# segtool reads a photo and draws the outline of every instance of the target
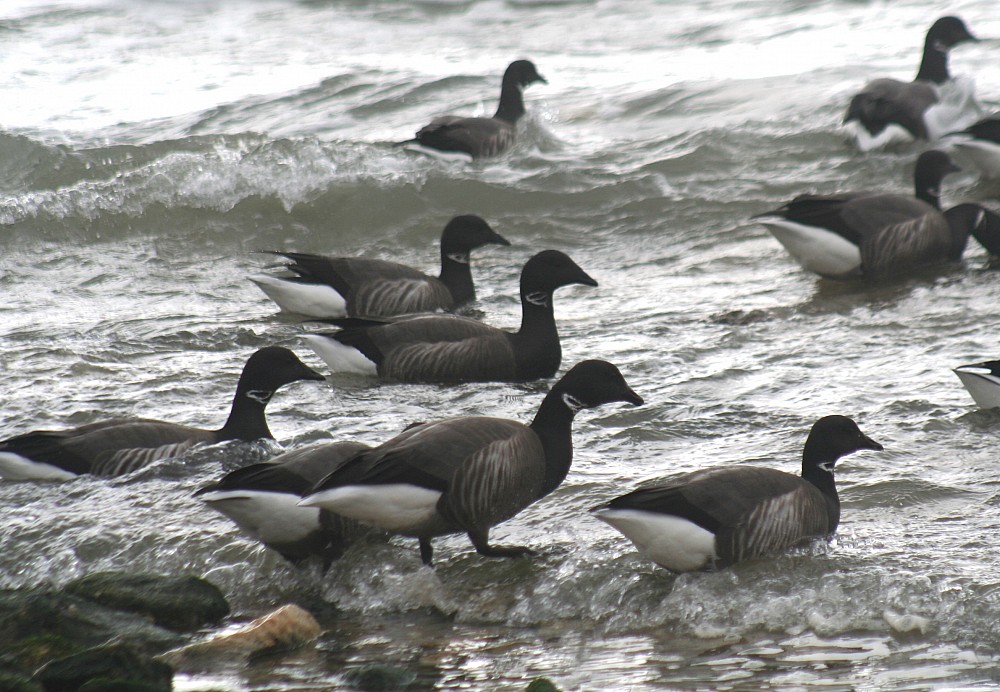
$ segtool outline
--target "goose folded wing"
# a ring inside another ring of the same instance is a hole
[[[859,243],[860,237],[856,229],[843,218],[843,211],[848,205],[866,196],[862,193],[846,193],[835,195],[800,195],[774,212],[789,221],[809,226],[827,229],[854,243]]]
[[[287,452],[272,460],[254,464],[232,471],[218,481],[198,491],[196,495],[217,491],[234,490],[255,490],[280,493],[289,493],[303,496],[309,492],[316,483],[341,467],[360,452],[369,449],[368,445],[358,442],[342,441],[315,445]]]
[[[925,111],[939,100],[937,89],[931,84],[923,82],[904,82],[885,78],[872,81],[858,94],[852,100],[849,113],[855,116],[873,132],[877,133],[890,123],[899,123],[919,136],[925,136],[925,129],[923,118]]]
[[[861,245],[862,268],[867,275],[884,274],[939,261],[948,255],[951,243],[951,235],[946,218],[926,204],[923,213],[885,225],[866,236]]]
[[[445,150],[463,151],[476,156],[487,156],[501,151],[509,145],[513,138],[513,128],[508,124],[493,118],[475,118],[452,116],[440,116],[418,131],[417,138],[423,144]]]

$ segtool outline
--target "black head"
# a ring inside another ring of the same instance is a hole
[[[914,170],[914,184],[915,196],[935,207],[939,207],[940,187],[942,181],[947,174],[961,170],[946,153],[938,150],[930,150],[922,153],[917,159]]]
[[[538,72],[534,64],[530,60],[521,59],[511,63],[506,70],[504,76],[504,81],[512,81],[522,87],[527,86],[535,82],[548,83]]]
[[[579,284],[597,287],[597,282],[587,274],[570,258],[563,252],[556,250],[546,250],[536,254],[527,261],[522,270],[520,284],[522,299],[541,305],[556,288],[573,284]]]
[[[450,220],[443,230],[440,241],[442,254],[448,255],[452,254],[467,255],[470,251],[487,244],[495,244],[509,247],[509,242],[497,233],[481,218],[475,215],[460,215]]]
[[[803,474],[805,475],[807,465],[819,468],[832,474],[836,460],[841,457],[863,449],[883,451],[882,445],[874,441],[863,433],[851,418],[840,415],[831,415],[821,418],[813,424],[805,445],[803,460]]]
[[[618,368],[609,362],[601,360],[585,360],[575,365],[552,387],[549,396],[558,395],[573,412],[587,408],[593,408],[607,403],[618,402],[626,402],[636,405],[643,405],[643,399],[630,388]]]
[[[255,398],[264,403],[281,386],[302,380],[324,381],[325,377],[302,363],[292,351],[283,347],[272,346],[259,349],[247,360],[242,373],[238,389],[251,398]]]
[[[960,18],[953,16],[945,16],[937,20],[930,28],[927,33],[926,44],[936,50],[943,52],[960,43],[970,41],[979,41],[976,37],[972,35],[965,24]]]

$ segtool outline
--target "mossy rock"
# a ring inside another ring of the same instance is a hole
[[[113,643],[92,648],[48,663],[35,673],[34,678],[47,692],[97,692],[101,690],[141,690],[145,692],[170,692],[172,685],[173,671],[171,667],[150,657],[131,645],[120,643]]]
[[[43,688],[37,683],[31,680],[26,676],[12,671],[0,670],[0,690],[7,692],[43,692]]]
[[[348,682],[356,688],[365,692],[379,692],[405,689],[417,679],[415,673],[394,665],[376,663],[363,666],[346,671],[344,676]]]
[[[90,599],[107,607],[148,616],[158,625],[179,632],[189,632],[220,621],[230,612],[229,605],[220,590],[209,582],[194,576],[164,576],[118,572],[101,572],[89,575],[69,583],[65,587],[65,591],[80,597]]]

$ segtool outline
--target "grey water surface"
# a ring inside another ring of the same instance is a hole
[[[437,541],[437,569],[423,568],[413,540],[372,541],[355,547],[326,575],[290,567],[191,496],[225,471],[277,451],[269,446],[205,449],[119,479],[80,478],[68,483],[0,483],[0,588],[62,583],[93,571],[112,569],[201,574],[221,586],[243,620],[292,600],[314,608],[327,632],[316,646],[282,656],[177,676],[177,690],[351,690],[350,671],[387,661],[410,671],[413,689],[519,690],[544,675],[566,689],[986,689],[1000,686],[999,412],[978,410],[950,368],[1000,356],[1000,273],[977,245],[960,264],[879,285],[832,283],[804,273],[752,217],[801,192],[876,189],[908,191],[918,145],[864,155],[850,147],[839,126],[849,95],[872,76],[913,77],[927,26],[942,13],[959,14],[984,41],[952,51],[952,71],[974,78],[987,111],[1000,105],[1000,17],[994,0],[869,2],[850,0],[572,1],[6,0],[0,17],[0,439],[35,428],[61,428],[114,416],[137,415],[212,427],[222,425],[242,363],[258,346],[285,344],[318,370],[325,367],[298,338],[306,326],[278,309],[246,278],[276,265],[272,249],[390,258],[433,270],[440,230],[457,213],[478,213],[514,245],[477,251],[473,265],[480,298],[470,312],[499,327],[518,324],[517,276],[526,258],[545,247],[564,250],[601,285],[563,288],[554,297],[566,368],[585,357],[612,360],[647,404],[581,412],[575,426],[576,461],[563,486],[493,533],[499,542],[528,544],[539,556],[502,562],[479,557],[462,536]],[[830,412],[851,415],[886,451],[854,454],[838,466],[844,516],[836,541],[719,572],[675,576],[637,556],[626,539],[587,514],[586,509],[660,473],[749,462],[796,472],[810,423]],[[328,383],[298,383],[279,392],[269,406],[270,427],[284,447],[345,438],[378,444],[414,421],[475,413],[529,421],[549,384],[385,385],[361,377],[333,376]],[[492,114],[504,66],[520,56],[533,59],[549,84],[530,86],[518,146],[500,159],[473,163],[439,161],[395,147],[436,114]],[[944,181],[944,204],[975,200],[1000,209],[1000,186],[961,172]]]

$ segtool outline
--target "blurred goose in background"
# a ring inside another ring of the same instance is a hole
[[[265,407],[279,387],[301,380],[324,381],[324,377],[305,365],[288,349],[281,347],[266,347],[255,352],[247,361],[238,382],[229,417],[224,426],[217,430],[208,430],[155,420],[136,418],[111,419],[61,431],[35,431],[0,441],[0,477],[9,480],[67,480],[82,474],[113,476],[129,473],[156,461],[181,455],[195,446],[234,440],[250,441],[273,438],[265,420]]]
[[[984,409],[1000,407],[1000,360],[994,360],[968,365],[963,365],[953,369],[978,406]]]
[[[838,458],[862,449],[881,451],[884,447],[863,434],[852,419],[836,415],[823,417],[812,426],[803,452],[801,477],[774,469],[733,464],[695,471],[644,483],[638,489],[591,509],[593,514],[622,533],[636,546],[640,553],[667,569],[679,572],[725,567],[738,562],[778,552],[817,538],[832,537],[840,521],[840,505],[833,470]]]
[[[432,564],[432,537],[465,532],[479,553],[488,557],[516,557],[533,553],[526,546],[493,546],[489,540],[489,529],[512,517],[559,486],[568,473],[572,460],[572,421],[577,411],[619,401],[640,405],[644,402],[627,384],[619,370],[607,361],[592,360],[579,363],[550,388],[530,426],[508,419],[481,416],[452,418],[416,425],[379,446],[359,453],[318,484],[302,502],[303,506],[320,507],[394,533],[418,538],[423,563]]]
[[[895,143],[917,140],[934,140],[949,132],[966,127],[983,115],[976,98],[972,80],[951,79],[948,68],[948,50],[964,42],[977,40],[959,17],[947,16],[937,20],[927,32],[921,64],[916,77],[911,83],[885,78],[873,80],[851,99],[844,121],[861,151],[868,151]]]
[[[342,441],[314,445],[286,452],[268,461],[251,465],[232,471],[217,482],[203,488],[195,494],[210,507],[228,517],[247,535],[276,551],[293,564],[299,565],[312,556],[320,556],[324,572],[352,541],[368,530],[353,521],[317,508],[300,506],[299,501],[322,479],[342,466],[346,460],[369,447],[359,442]]]
[[[945,153],[933,149],[918,156],[914,172],[915,196],[869,192],[826,195],[801,195],[777,209],[753,217],[768,229],[802,267],[823,277],[837,279],[863,278],[874,279],[902,273],[921,267],[961,259],[971,234],[991,254],[1000,255],[1000,216],[977,204],[961,204],[942,213],[939,207],[939,189],[944,176],[958,169]]]
[[[553,311],[553,293],[557,288],[573,284],[596,286],[596,282],[565,254],[554,249],[538,253],[528,260],[521,273],[520,286],[522,321],[519,331],[511,332],[486,325],[476,320],[450,315],[417,316],[388,322],[357,320],[331,320],[332,324],[347,325],[340,332],[307,334],[304,339],[334,372],[344,371],[372,375],[403,382],[524,381],[554,376],[561,362],[561,348]]]
[[[465,158],[478,158],[496,156],[504,152],[514,143],[516,136],[516,123],[526,113],[523,98],[523,88],[535,82],[547,83],[530,60],[517,60],[510,64],[503,75],[498,108],[492,117],[465,117],[446,115],[435,118],[416,133],[416,138],[402,143],[408,145],[414,143],[436,155],[442,152],[461,155]]]
[[[963,162],[968,162],[979,171],[982,176],[991,179],[1000,179],[1000,113],[996,113],[974,123],[965,129],[948,135],[945,140]]]
[[[440,243],[441,268],[439,277],[433,277],[405,265],[377,259],[324,257],[312,254],[288,252],[273,252],[290,260],[286,268],[297,275],[288,278],[265,275],[252,276],[251,280],[283,310],[312,317],[331,318],[352,316],[369,317],[388,317],[421,312],[449,311],[476,298],[470,266],[470,252],[487,244],[510,246],[509,242],[497,233],[479,216],[463,215],[451,219],[442,231]]]

